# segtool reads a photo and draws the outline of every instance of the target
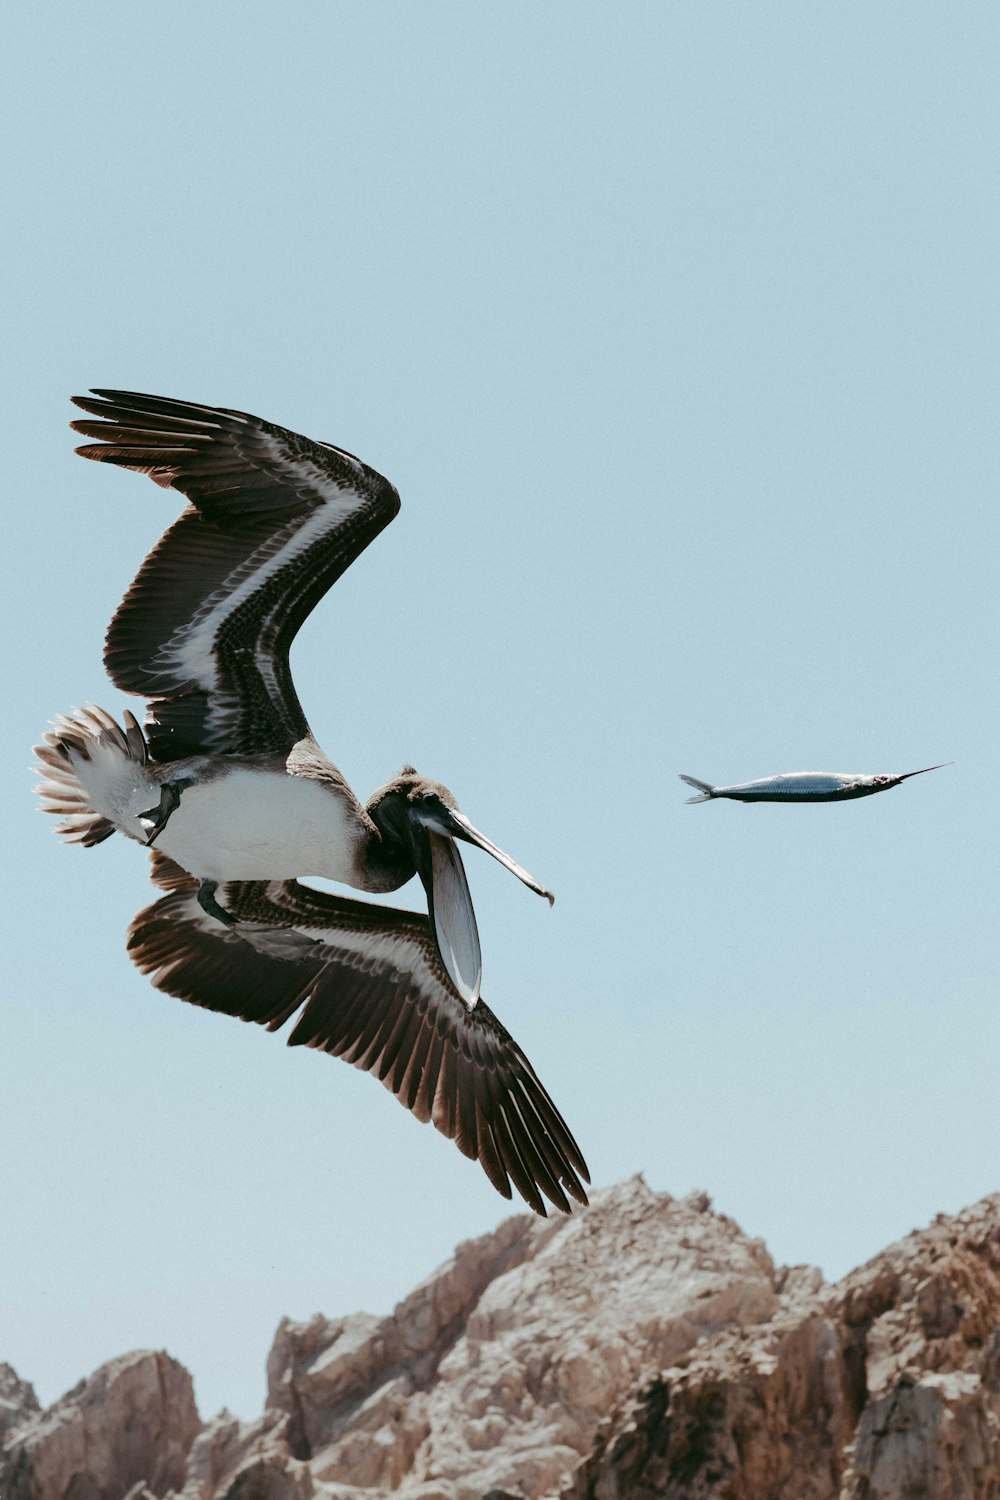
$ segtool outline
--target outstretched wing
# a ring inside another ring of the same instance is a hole
[[[158,484],[181,491],[191,503],[148,556],[110,624],[104,657],[110,676],[119,688],[151,699],[145,728],[153,756],[162,762],[197,753],[284,752],[309,731],[291,680],[287,653],[301,623],[320,598],[399,510],[399,495],[388,481],[344,450],[309,439],[245,413],[121,391],[95,390],[90,397],[73,397],[75,404],[101,421],[74,421],[73,430],[98,441],[77,448],[84,457],[149,474]]]
[[[196,883],[161,855],[154,865],[154,879],[169,891],[132,921],[128,945],[131,957],[157,988],[186,1001],[276,1029],[300,1011],[288,1044],[320,1048],[376,1076],[421,1121],[429,1120],[470,1158],[477,1158],[501,1195],[511,1198],[511,1182],[536,1212],[545,1215],[542,1192],[563,1212],[571,1209],[566,1194],[586,1204],[587,1167],[571,1133],[519,1046],[481,1000],[470,1010],[447,980],[427,917],[320,892],[293,882],[231,882],[220,888],[217,899],[238,919],[232,930],[205,914],[196,901]]]

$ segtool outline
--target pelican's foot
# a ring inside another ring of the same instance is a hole
[[[166,825],[171,815],[179,805],[182,791],[189,782],[166,782],[161,785],[159,805],[155,808],[148,810],[137,815],[137,820],[147,835],[145,842],[150,847]]]
[[[291,962],[298,962],[313,955],[321,946],[320,942],[292,929],[242,921],[238,921],[235,926],[236,933],[257,951],[269,957]]]
[[[211,880],[202,880],[199,885],[197,896],[198,903],[206,913],[228,927],[234,927],[238,925],[236,919],[215,900],[215,894],[218,882]]]

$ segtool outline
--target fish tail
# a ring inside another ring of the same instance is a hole
[[[688,804],[700,803],[713,798],[716,794],[716,790],[713,785],[681,773],[679,778],[689,786],[699,789],[701,794],[687,799]]]
[[[131,712],[124,711],[124,729],[107,712],[93,704],[57,717],[34,752],[41,766],[35,768],[43,778],[37,788],[43,810],[63,817],[57,831],[64,839],[91,847],[107,839],[116,829],[117,823],[93,806],[93,789],[125,778],[134,779],[138,769],[147,766],[148,750],[143,732]]]

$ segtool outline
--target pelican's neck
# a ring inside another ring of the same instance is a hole
[[[364,809],[371,827],[364,844],[360,862],[364,873],[364,889],[374,893],[394,891],[406,883],[417,871],[411,849],[388,830],[379,825],[377,799],[373,798]]]

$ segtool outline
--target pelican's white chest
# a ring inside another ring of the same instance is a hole
[[[220,881],[235,879],[278,879],[323,875],[355,886],[358,882],[358,858],[367,831],[354,798],[321,781],[280,771],[234,767],[219,771],[182,789],[179,805],[156,840],[157,847],[199,878]]]

